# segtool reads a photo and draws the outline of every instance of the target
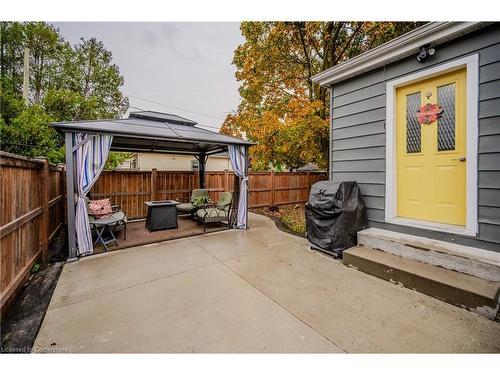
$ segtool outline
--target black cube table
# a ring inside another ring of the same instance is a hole
[[[177,216],[177,209],[176,207],[179,202],[171,200],[166,200],[164,201],[148,201],[143,203],[147,206],[146,228],[150,231],[154,231],[168,229],[178,229]]]

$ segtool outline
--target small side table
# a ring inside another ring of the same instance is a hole
[[[123,212],[119,211],[114,213],[108,218],[104,218],[96,219],[90,216],[89,217],[89,223],[92,229],[96,230],[97,236],[93,244],[94,247],[99,243],[103,245],[106,252],[109,251],[108,244],[113,243],[118,246],[117,240],[113,232],[119,227],[124,226],[126,232],[127,218]],[[105,237],[106,229],[109,237]],[[126,233],[125,238],[126,240]]]
[[[180,203],[172,200],[166,200],[164,201],[148,201],[143,203],[147,206],[147,214],[145,226],[150,232],[153,231],[168,229],[178,229],[177,214],[177,210],[176,206]]]

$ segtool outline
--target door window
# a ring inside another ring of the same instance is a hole
[[[444,151],[455,150],[455,83],[437,87],[437,103],[442,107],[443,111],[441,117],[438,119],[437,124],[438,151]]]
[[[417,153],[421,152],[421,127],[417,119],[416,115],[417,111],[420,107],[421,100],[421,96],[420,92],[416,92],[418,93],[413,93],[406,96],[406,145],[407,153]]]

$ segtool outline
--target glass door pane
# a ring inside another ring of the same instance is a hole
[[[421,96],[420,92],[416,92],[418,93],[413,93],[406,96],[406,145],[407,153],[417,153],[421,152],[421,126],[418,121],[417,116],[417,111],[420,107],[421,103]]]
[[[441,117],[438,119],[437,124],[438,151],[444,151],[455,150],[455,83],[437,87],[437,103],[442,107],[443,111]]]

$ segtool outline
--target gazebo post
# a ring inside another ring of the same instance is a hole
[[[73,262],[78,260],[76,252],[76,231],[75,222],[74,181],[74,170],[73,149],[72,132],[66,132],[65,135],[66,168],[66,177],[67,221],[68,243],[69,257],[67,262]]]
[[[246,202],[247,206],[246,213],[246,229],[249,229],[248,209],[249,207],[249,179],[247,179],[247,189],[246,193],[247,197]],[[249,146],[245,147],[245,174],[248,178],[249,165]]]
[[[201,152],[198,156],[199,166],[199,185],[200,189],[204,189],[205,187],[205,181],[206,163],[207,159],[206,154],[205,152]]]

